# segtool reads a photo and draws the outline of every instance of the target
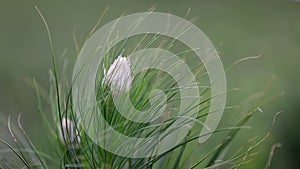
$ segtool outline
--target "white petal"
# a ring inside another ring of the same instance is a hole
[[[67,143],[71,143],[75,142],[75,139],[77,139],[77,142],[80,142],[80,139],[78,135],[79,134],[73,122],[70,120],[64,117],[63,117],[61,122],[61,126],[59,126],[59,137],[61,141],[61,142],[65,143],[65,140]]]
[[[119,56],[111,65],[106,74],[106,71],[104,71],[104,77],[103,82],[110,85],[113,92],[114,93],[116,94],[117,93],[121,90],[126,89],[124,90],[129,90],[131,86],[132,80],[131,74],[130,63],[129,59],[121,56]]]

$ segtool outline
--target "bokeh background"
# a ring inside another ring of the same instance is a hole
[[[1,121],[5,122],[8,115],[16,115],[22,111],[24,126],[35,143],[42,145],[43,137],[35,92],[30,84],[32,78],[36,78],[39,83],[46,88],[50,85],[48,73],[51,68],[51,56],[46,31],[41,20],[33,6],[37,5],[46,18],[51,30],[56,55],[60,56],[66,48],[67,50],[65,57],[69,58],[70,68],[69,72],[72,72],[72,66],[75,62],[76,54],[72,34],[75,27],[79,48],[83,44],[89,32],[97,21],[100,15],[106,8],[111,7],[102,21],[102,25],[124,14],[128,14],[147,11],[151,7],[155,7],[156,11],[174,14],[188,19],[197,18],[194,22],[209,38],[220,53],[223,64],[226,68],[239,59],[244,57],[262,55],[259,59],[242,62],[227,73],[228,89],[239,87],[241,91],[228,95],[228,104],[232,105],[239,104],[249,96],[254,93],[264,90],[265,86],[272,77],[277,77],[273,81],[268,95],[277,98],[262,107],[263,113],[255,115],[248,124],[255,126],[252,130],[245,134],[261,136],[267,132],[271,126],[272,118],[277,111],[284,111],[279,116],[270,138],[259,148],[260,152],[256,158],[257,162],[246,167],[249,168],[262,168],[265,164],[272,145],[279,142],[283,144],[282,148],[276,150],[272,162],[272,169],[295,169],[300,168],[300,133],[299,129],[300,111],[300,78],[299,74],[300,54],[300,1],[255,0],[247,1],[229,0],[225,1],[219,0],[187,0],[183,1],[173,0],[134,0],[128,1],[98,0],[91,1],[69,0],[58,1],[0,0],[0,113]],[[0,137],[7,137],[3,133],[8,129],[1,127],[0,132]],[[186,18],[186,13],[190,10],[190,14]]]

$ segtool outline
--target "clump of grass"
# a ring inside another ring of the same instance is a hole
[[[162,154],[152,156],[145,158],[132,158],[120,156],[109,152],[96,144],[87,134],[79,122],[76,113],[73,108],[72,97],[72,85],[67,81],[63,81],[58,79],[67,79],[63,71],[60,77],[56,64],[50,32],[46,21],[38,9],[37,10],[45,24],[49,37],[50,45],[52,52],[53,69],[50,73],[50,99],[45,96],[41,98],[41,88],[34,79],[33,83],[37,94],[38,106],[43,122],[45,132],[49,138],[47,139],[50,152],[41,152],[33,143],[24,130],[21,123],[21,115],[18,116],[18,129],[13,129],[10,118],[8,120],[8,128],[15,145],[13,146],[4,140],[0,139],[1,142],[8,147],[8,150],[1,150],[0,163],[0,168],[101,168],[140,169],[147,168],[151,169],[160,168],[170,168],[174,169],[189,168],[239,168],[253,161],[254,149],[270,136],[268,132],[264,138],[250,141],[245,147],[238,148],[237,152],[228,152],[227,150],[232,147],[231,142],[235,139],[242,139],[236,137],[238,132],[249,128],[246,124],[253,114],[260,111],[260,107],[265,103],[266,99],[265,91],[254,95],[252,107],[248,109],[246,115],[240,119],[237,119],[236,124],[226,127],[219,128],[213,132],[213,138],[218,141],[199,145],[197,140],[205,135],[197,135],[202,127],[199,124],[207,118],[210,101],[214,96],[210,96],[210,88],[198,85],[200,93],[203,97],[201,102],[197,106],[199,110],[196,118],[199,122],[180,143]],[[110,71],[111,64],[114,64],[115,59],[120,55],[130,51],[124,51],[126,45],[130,44],[130,40],[126,40],[114,47],[105,58],[103,62],[103,68],[98,72],[99,76],[99,80],[97,88],[97,102],[104,117],[113,128],[120,132],[129,136],[138,137],[148,137],[166,130],[175,120],[177,101],[180,95],[176,82],[168,75],[156,70],[145,70],[138,74],[130,83],[129,97],[136,108],[142,110],[148,109],[150,104],[149,98],[152,90],[158,88],[166,93],[166,99],[169,104],[166,108],[168,113],[154,123],[138,123],[128,120],[120,114],[113,104],[113,95],[119,92],[111,89],[111,80],[105,80]],[[133,51],[137,50],[138,47],[143,48],[157,47],[170,50],[177,45],[175,40],[166,40],[163,36],[147,34],[141,37]],[[197,76],[197,80],[203,82],[207,81],[207,74],[203,64],[199,63],[193,66],[193,73]],[[49,121],[43,108],[42,99],[46,99],[51,107],[52,122]],[[225,111],[241,111],[237,106],[226,106]],[[241,61],[257,57],[247,57],[236,62],[225,71],[229,71],[233,66]],[[183,59],[192,54],[187,50],[181,54]],[[11,150],[15,156],[5,156]],[[67,70],[65,63],[62,70]],[[234,89],[226,92],[237,91]],[[15,134],[19,129],[20,134]],[[152,150],[150,146],[149,150],[149,154]],[[78,45],[76,47],[78,51]]]

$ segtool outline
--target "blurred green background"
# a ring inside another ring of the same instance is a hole
[[[124,13],[129,14],[139,12],[144,12],[151,7],[155,7],[156,11],[169,13],[184,17],[190,8],[190,14],[186,19],[198,18],[194,23],[207,35],[220,53],[220,56],[225,67],[229,66],[234,62],[243,57],[261,55],[261,58],[241,63],[227,73],[228,89],[239,87],[240,91],[228,96],[228,105],[240,104],[251,94],[262,90],[274,74],[276,78],[273,82],[269,93],[270,97],[282,95],[263,107],[264,113],[255,115],[250,122],[255,128],[248,134],[261,135],[269,130],[274,113],[282,110],[283,112],[279,117],[273,131],[271,138],[262,145],[261,152],[256,159],[258,163],[248,165],[248,168],[262,168],[266,162],[272,144],[279,142],[283,144],[282,148],[276,150],[272,163],[272,168],[281,169],[296,169],[300,167],[298,160],[300,159],[300,133],[299,129],[300,111],[300,81],[299,77],[300,51],[300,2],[295,1],[257,0],[246,1],[228,0],[209,0],[203,1],[189,0],[181,1],[169,0],[99,1],[91,1],[69,0],[58,1],[0,0],[0,113],[1,117],[23,113],[24,125],[29,134],[39,142],[44,139],[39,136],[42,135],[40,119],[37,108],[35,92],[28,84],[28,79],[36,78],[46,89],[49,84],[48,72],[51,67],[51,56],[46,32],[41,19],[34,8],[36,4],[46,17],[52,33],[55,53],[58,57],[67,49],[66,57],[70,58],[70,65],[74,65],[76,53],[72,37],[72,32],[75,27],[79,45],[82,46],[89,32],[94,25],[105,8],[110,7],[102,23],[103,24],[117,18]],[[0,132],[6,130],[2,128]]]

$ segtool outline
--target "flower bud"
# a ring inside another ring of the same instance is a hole
[[[72,121],[64,117],[63,117],[61,122],[61,126],[59,126],[59,137],[61,141],[62,142],[66,144],[75,143],[77,140],[77,143],[80,143],[80,138],[78,134],[80,134],[79,133],[74,124]]]
[[[115,94],[119,93],[120,90],[129,90],[131,86],[132,80],[131,74],[130,63],[129,59],[121,56],[118,57],[118,58],[114,60],[114,61],[109,68],[106,74],[106,71],[104,71],[104,75],[103,82],[107,84],[111,87],[112,92]]]

